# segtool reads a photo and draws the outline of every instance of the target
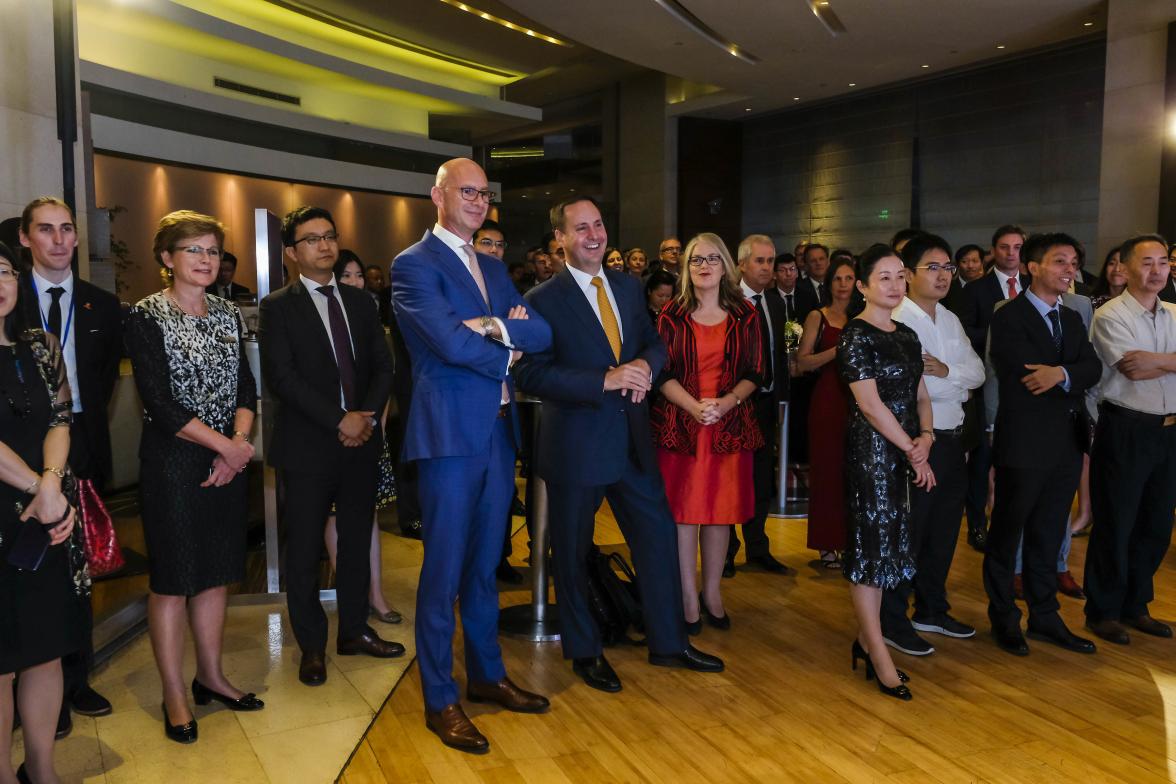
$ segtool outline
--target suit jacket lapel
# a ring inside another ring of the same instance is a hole
[[[80,284],[80,280],[75,276],[72,302],[73,310],[73,323],[70,331],[74,333],[75,345],[75,356],[80,357],[86,357],[91,356],[92,344],[92,331],[101,327],[97,315],[93,310],[88,294]],[[84,363],[78,362],[78,370],[79,376]]]
[[[481,305],[483,312],[488,315],[490,314],[489,306],[483,298],[469,269],[444,242],[429,230],[427,238],[427,243],[437,260],[439,266],[463,285]]]
[[[326,352],[326,356],[330,361],[330,367],[337,372],[337,368],[330,336],[311,297],[311,293],[303,284],[301,280],[297,280],[291,286],[291,292],[294,296],[296,303],[295,307],[300,311],[298,318],[306,322],[311,333],[315,334],[321,350]]]
[[[1050,327],[1046,324],[1046,320],[1038,311],[1034,304],[1021,294],[1017,299],[1025,299],[1022,305],[1025,315],[1030,323],[1030,333],[1047,356],[1053,356],[1057,353]],[[1065,338],[1066,331],[1063,327],[1063,342]],[[1041,364],[1050,364],[1046,362]]]
[[[564,297],[570,311],[583,322],[587,334],[591,336],[590,340],[603,352],[608,359],[610,366],[616,364],[616,360],[602,325],[586,299],[572,274],[565,269],[560,274],[557,280],[562,289]]]

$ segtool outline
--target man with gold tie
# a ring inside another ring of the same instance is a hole
[[[573,659],[573,670],[592,688],[608,692],[620,691],[622,681],[603,656],[601,633],[589,609],[586,566],[597,510],[606,497],[632,553],[642,603],[651,664],[711,672],[723,670],[722,660],[696,650],[687,642],[679,578],[676,527],[670,513],[654,449],[646,397],[666,358],[666,348],[649,318],[640,282],[635,277],[601,268],[608,237],[596,202],[583,196],[555,205],[550,214],[555,239],[563,249],[567,267],[526,295],[529,307],[552,327],[551,349],[526,354],[512,369],[519,387],[543,400],[535,472],[547,483],[555,590],[560,609],[561,639],[565,658]]]

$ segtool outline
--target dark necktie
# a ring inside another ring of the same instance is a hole
[[[770,329],[765,309],[761,306],[762,294],[755,294],[752,298],[759,313],[761,340],[764,359],[763,366],[763,382],[762,387],[766,390],[771,388],[773,384],[772,354],[771,347]]]
[[[64,288],[56,286],[49,289],[48,290],[52,297],[52,302],[49,309],[48,318],[48,331],[59,338],[61,337],[62,323],[62,317],[60,300],[65,292]]]
[[[340,305],[335,296],[334,287],[330,285],[318,287],[317,291],[326,296],[331,337],[339,373],[340,381],[347,410],[353,410],[356,405],[356,374],[347,325]]]
[[[793,303],[793,294],[789,293],[784,295],[785,308],[786,312],[786,319],[789,321],[793,320],[795,311]]]
[[[1053,341],[1060,359],[1062,355],[1062,348],[1063,342],[1059,312],[1056,308],[1046,312],[1051,325]]]

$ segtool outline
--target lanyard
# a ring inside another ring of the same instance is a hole
[[[75,308],[74,305],[74,297],[71,292],[71,297],[69,311],[66,322],[60,337],[60,344],[64,353],[64,351],[70,331]],[[41,308],[36,281],[30,276],[30,280],[36,299],[38,312],[41,317],[42,325],[46,332],[49,332],[47,318]]]

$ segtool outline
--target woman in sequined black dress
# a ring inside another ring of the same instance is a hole
[[[876,674],[882,692],[907,701],[912,698],[904,674],[896,670],[882,637],[879,618],[882,590],[912,578],[915,570],[910,533],[910,492],[926,492],[936,483],[927,459],[933,440],[931,404],[922,377],[923,367],[919,339],[911,329],[890,319],[905,294],[904,264],[887,245],[874,245],[858,261],[856,286],[866,300],[865,310],[842,330],[837,352],[839,373],[852,392],[853,403],[846,447],[847,548],[843,556],[844,574],[852,582],[851,595],[860,627],[853,648],[853,664],[864,658],[868,680]]]

